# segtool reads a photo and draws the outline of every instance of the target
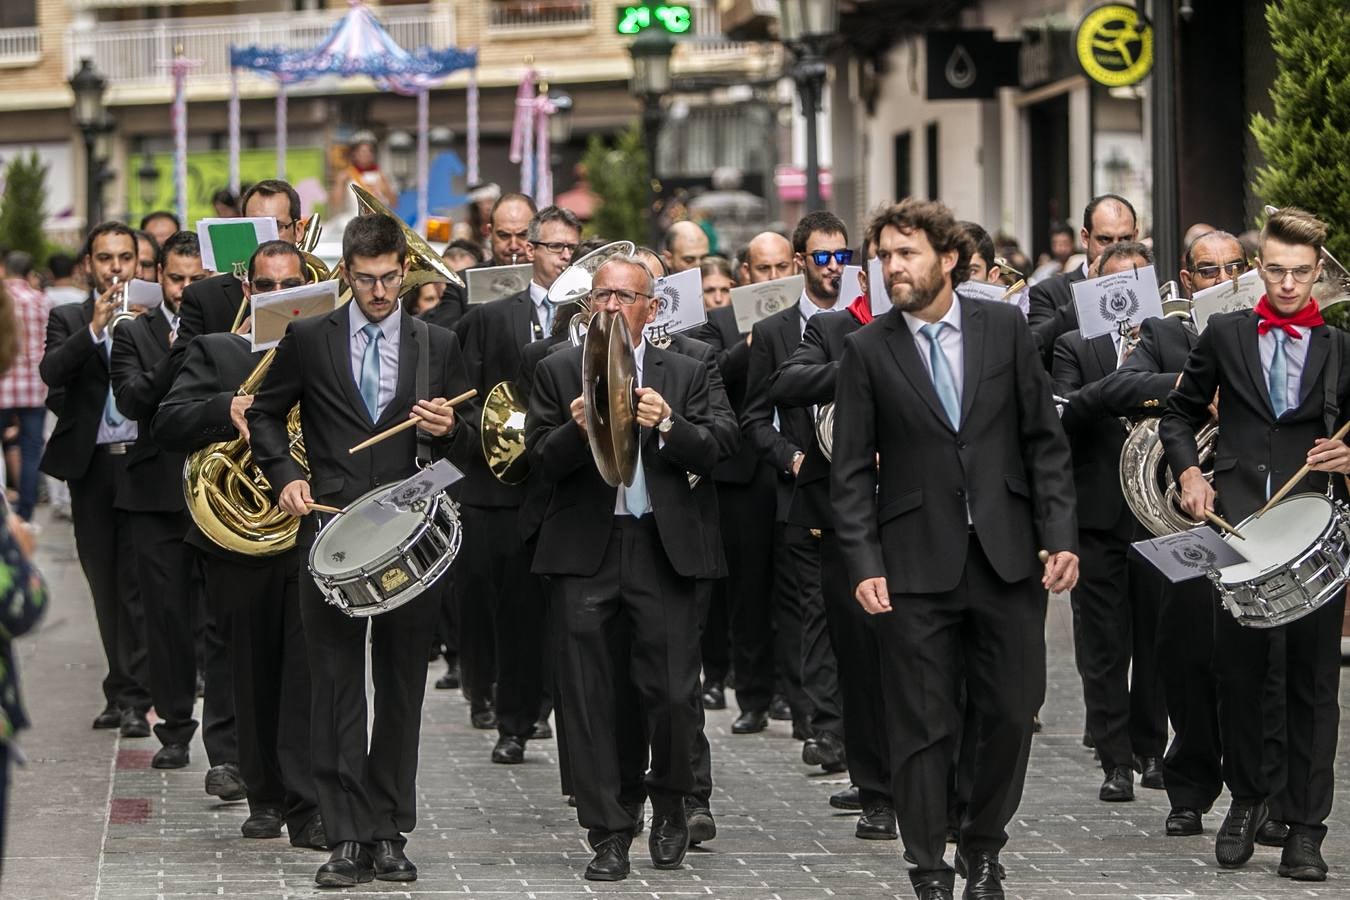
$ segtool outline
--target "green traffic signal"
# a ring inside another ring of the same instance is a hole
[[[635,5],[618,7],[616,32],[625,35],[636,35],[649,28],[656,27],[672,34],[683,34],[689,32],[692,27],[692,14],[688,7],[677,5],[661,4],[659,5]]]

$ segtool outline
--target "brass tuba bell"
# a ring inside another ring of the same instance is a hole
[[[1154,535],[1160,537],[1196,527],[1202,523],[1192,519],[1180,508],[1178,487],[1167,464],[1158,432],[1159,418],[1148,418],[1135,425],[1130,431],[1123,446],[1119,464],[1122,493],[1134,516]],[[1211,463],[1217,444],[1218,424],[1211,422],[1197,432],[1196,439],[1201,467],[1207,479],[1212,478]]]

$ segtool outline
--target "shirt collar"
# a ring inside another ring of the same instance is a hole
[[[843,302],[843,296],[837,297],[833,305],[827,308],[818,307],[804,290],[799,298],[798,308],[803,321],[809,321],[814,315],[846,308],[847,303]]]
[[[948,311],[939,321],[950,326],[959,334],[961,330],[961,299],[953,290],[953,299],[952,304]],[[900,313],[912,335],[917,336],[920,330],[927,322],[907,312]]]
[[[399,336],[401,327],[401,301],[399,305],[388,317],[378,323],[383,340],[391,341]],[[347,304],[350,310],[349,325],[349,337],[354,338],[366,325],[371,324],[354,299]]]
[[[531,280],[529,284],[529,290],[530,298],[535,307],[541,307],[547,298],[548,290]]]
[[[648,343],[644,333],[644,337],[634,349],[633,353],[635,366],[640,380],[643,371],[645,360],[645,355]]]

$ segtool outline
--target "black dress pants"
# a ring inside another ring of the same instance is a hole
[[[746,484],[717,482],[719,521],[729,574],[721,583],[730,623],[730,663],[735,675],[735,700],[741,712],[766,712],[774,694],[775,606],[773,540],[775,527],[773,521],[775,498],[774,476],[767,466],[759,465],[753,480]],[[705,671],[709,668],[705,638]]]
[[[801,729],[809,735],[813,710],[810,698],[804,689],[802,659],[803,617],[798,586],[797,555],[804,554],[812,539],[806,529],[784,523],[774,523],[772,600],[775,631],[775,661],[776,679],[792,710],[794,730]]]
[[[239,740],[235,713],[235,693],[231,646],[234,642],[233,629],[234,608],[240,599],[238,595],[222,598],[226,602],[213,602],[206,580],[206,555],[192,547],[193,593],[200,591],[205,599],[192,605],[201,617],[202,648],[201,667],[205,685],[202,714],[202,739],[211,766],[240,762]]]
[[[107,704],[144,711],[151,707],[144,618],[136,567],[137,550],[129,514],[113,508],[119,484],[126,481],[126,455],[112,455],[102,448],[96,448],[85,475],[69,482],[76,551],[91,593],[96,621],[109,672],[101,684]]]
[[[137,546],[138,577],[145,610],[151,698],[160,720],[153,728],[162,744],[188,744],[199,725],[194,717],[196,697],[196,657],[193,627],[195,598],[190,588],[190,577],[193,549],[183,541],[188,528],[187,513],[132,512],[131,519]]]
[[[940,594],[891,594],[892,611],[873,617],[880,645],[894,796],[901,835],[917,862],[910,878],[940,876],[950,884],[954,874],[943,860],[948,816],[948,787],[963,712],[958,694],[962,672],[976,713],[977,737],[969,804],[959,830],[962,850],[999,852],[1007,841],[1006,826],[1020,803],[1031,742],[1033,717],[1044,701],[1046,680],[1045,626],[1046,594],[1036,578],[1009,585],[996,574],[972,533],[965,571],[955,590]]]
[[[694,580],[677,575],[668,561],[653,517],[617,516],[600,569],[593,576],[555,576],[551,582],[557,615],[554,625],[561,663],[558,675],[579,821],[593,844],[612,833],[629,833],[634,816],[625,789],[635,773],[626,771],[627,762],[639,757],[626,743],[641,732],[650,750],[650,767],[643,782],[657,810],[679,803],[695,788],[690,754],[696,728],[692,703],[699,686],[698,612]],[[629,718],[637,712],[623,696],[632,686],[646,726],[639,732]]]
[[[811,735],[827,732],[842,740],[843,729],[838,668],[827,622],[826,607],[822,592],[820,530],[788,525],[789,551],[793,558],[801,621],[801,643],[800,657],[802,688],[808,699],[811,711],[809,718]]]
[[[1176,583],[1164,583],[1160,588],[1162,594],[1156,658],[1165,690],[1167,711],[1175,734],[1163,760],[1164,779],[1170,805],[1208,811],[1223,789],[1222,746],[1218,716],[1217,685],[1213,668],[1214,632],[1217,595],[1207,577]]]
[[[300,577],[300,608],[311,678],[311,765],[329,846],[341,841],[370,842],[387,839],[401,845],[416,825],[416,780],[422,704],[427,678],[427,661],[439,609],[436,591],[430,589],[396,609],[370,618],[352,618],[326,602],[311,576]],[[368,744],[365,657],[368,627],[374,692],[374,716]]]

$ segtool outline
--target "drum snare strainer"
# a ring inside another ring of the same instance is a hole
[[[1208,573],[1220,595],[1221,604],[1245,627],[1274,628],[1298,620],[1341,594],[1350,575],[1350,509],[1315,492],[1288,497],[1263,514],[1248,517],[1237,526],[1245,541],[1225,533],[1222,538],[1249,560]]]

